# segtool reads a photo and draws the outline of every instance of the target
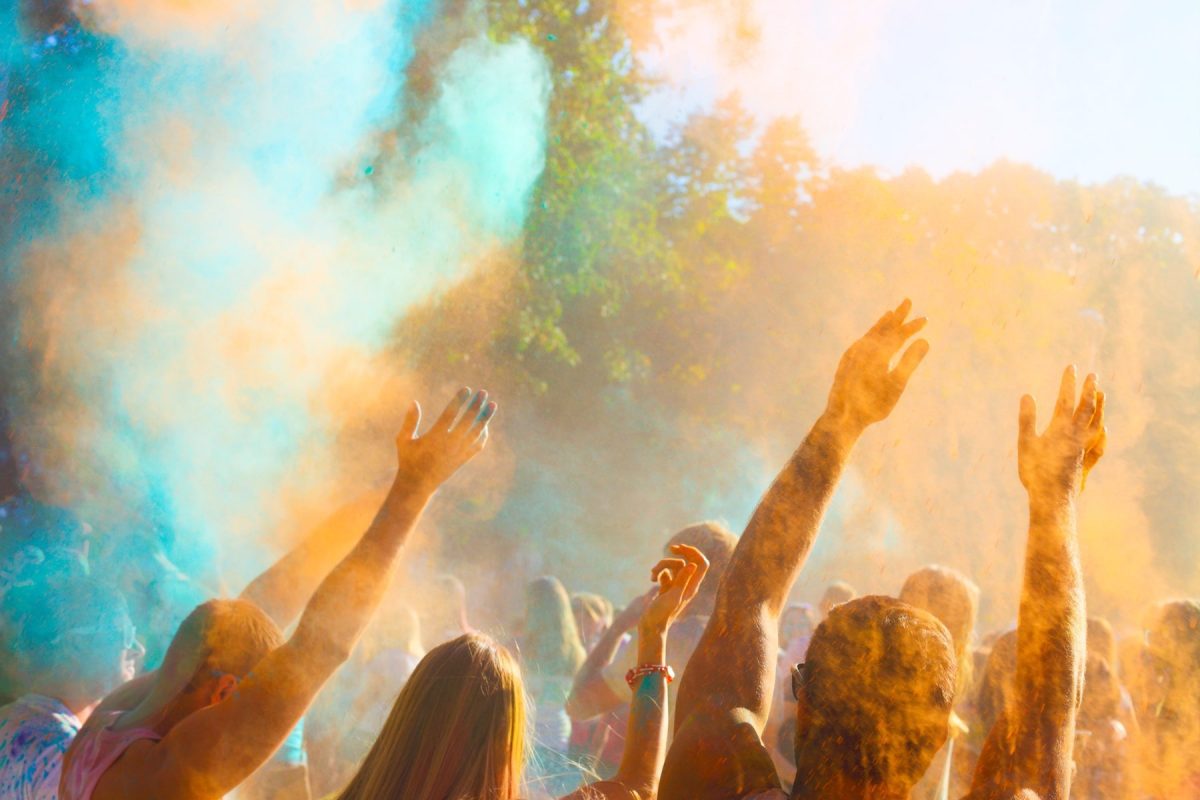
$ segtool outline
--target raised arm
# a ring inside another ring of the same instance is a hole
[[[387,492],[386,487],[381,487],[340,508],[320,522],[299,544],[251,581],[239,596],[256,604],[271,617],[281,629],[287,629],[304,607],[319,583],[335,564],[345,556],[357,540],[354,534],[362,530],[363,518],[381,503]]]
[[[705,788],[714,796],[755,784],[760,778],[774,780],[774,769],[759,740],[768,715],[775,677],[778,620],[792,586],[813,543],[826,508],[853,445],[868,426],[886,418],[895,407],[909,379],[928,351],[928,343],[919,339],[906,349],[893,370],[891,364],[907,341],[926,324],[923,318],[906,321],[912,305],[906,299],[898,308],[883,315],[875,325],[846,351],[839,364],[825,411],[764,496],[737,545],[718,592],[714,613],[683,677],[678,696],[675,736],[663,776],[663,798],[699,797]],[[758,748],[754,766],[739,762],[730,752]]]
[[[773,685],[778,621],[789,592],[814,541],[824,513],[852,447],[866,427],[889,416],[914,371],[929,349],[926,341],[918,340],[905,351],[894,370],[889,366],[906,341],[925,325],[924,317],[905,322],[912,304],[906,300],[896,310],[886,313],[867,334],[852,345],[840,360],[826,409],[758,505],[737,546],[719,591],[714,612],[680,687],[677,726],[693,709],[710,704],[748,709],[759,722],[759,731],[765,722]]]
[[[421,411],[415,402],[406,418],[397,441],[399,468],[394,482],[372,524],[352,550],[323,581],[312,596],[290,640],[264,658],[226,699],[191,715],[174,727],[160,745],[159,769],[143,778],[142,787],[152,786],[139,796],[175,796],[181,786],[190,788],[195,796],[221,796],[236,787],[279,747],[330,674],[346,660],[385,592],[397,553],[435,490],[484,447],[495,404],[488,402],[486,392],[472,393],[464,388],[425,435],[416,437]]]
[[[635,598],[614,619],[612,623],[603,633],[576,674],[566,705],[567,714],[574,721],[584,721],[619,708],[625,700],[615,693],[603,676],[603,671],[615,658],[625,634],[636,627],[650,600],[650,595],[642,595]]]
[[[1040,437],[1036,433],[1036,405],[1031,396],[1022,397],[1019,421],[1018,457],[1020,478],[1028,493],[1030,521],[1018,625],[1018,648],[1014,708],[1010,708],[989,734],[975,778],[975,791],[978,797],[1008,798],[1022,790],[1031,790],[1044,800],[1069,797],[1076,709],[1081,695],[1085,660],[1086,609],[1076,534],[1076,501],[1087,474],[1103,454],[1106,439],[1103,393],[1097,391],[1095,375],[1088,375],[1077,403],[1075,367],[1069,367],[1063,375],[1058,398],[1047,430]]]
[[[656,795],[660,773],[666,756],[668,727],[668,703],[667,680],[661,673],[649,673],[637,678],[630,706],[630,715],[621,762],[615,779],[589,784],[571,795],[565,800],[648,800]],[[709,566],[706,557],[696,548],[680,544],[671,547],[677,557],[668,557],[658,562],[651,571],[651,578],[658,583],[657,594],[646,604],[638,624],[638,665],[665,665],[667,636],[670,626],[696,594]]]

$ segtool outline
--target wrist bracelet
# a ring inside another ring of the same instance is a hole
[[[629,670],[626,674],[625,679],[628,685],[633,688],[635,683],[643,676],[651,674],[660,674],[665,677],[668,684],[674,681],[675,675],[673,668],[668,665],[645,664]]]

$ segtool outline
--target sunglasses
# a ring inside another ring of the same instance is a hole
[[[804,690],[806,675],[806,665],[804,661],[793,665],[791,669],[791,687],[793,699],[799,701],[801,692]]]

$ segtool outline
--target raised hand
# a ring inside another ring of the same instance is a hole
[[[919,339],[906,349],[893,370],[891,363],[905,342],[925,326],[927,320],[922,317],[905,322],[911,308],[911,301],[905,299],[895,310],[885,313],[869,331],[846,351],[839,364],[827,404],[826,414],[858,432],[886,418],[894,408],[914,371],[928,352],[928,341]]]
[[[1071,496],[1077,495],[1081,490],[1087,474],[1103,455],[1107,437],[1104,421],[1104,393],[1097,390],[1096,375],[1088,374],[1079,398],[1076,403],[1076,371],[1073,364],[1064,371],[1055,408],[1046,431],[1040,436],[1036,434],[1037,405],[1029,394],[1021,399],[1019,418],[1018,463],[1020,480],[1031,495],[1067,492]]]
[[[488,437],[488,423],[495,413],[497,404],[488,400],[488,392],[481,390],[474,393],[468,388],[462,388],[434,423],[423,435],[417,436],[421,418],[420,404],[414,401],[406,416],[396,440],[398,458],[397,485],[414,487],[432,492],[485,447]]]
[[[696,548],[685,544],[674,544],[670,549],[677,557],[665,557],[655,564],[651,571],[651,577],[658,585],[657,592],[647,604],[639,622],[639,627],[643,630],[666,631],[696,594],[709,567],[709,562],[702,552]]]

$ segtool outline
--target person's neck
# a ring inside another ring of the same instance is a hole
[[[69,710],[81,723],[85,723],[102,699],[102,695],[96,691],[71,683],[50,682],[34,683],[30,688],[30,693],[50,698],[56,700]]]
[[[142,701],[132,708],[122,714],[120,720],[114,725],[117,730],[126,730],[134,728],[149,728],[164,736],[176,724],[191,713],[191,709],[184,706],[180,691],[163,680],[158,680]]]

